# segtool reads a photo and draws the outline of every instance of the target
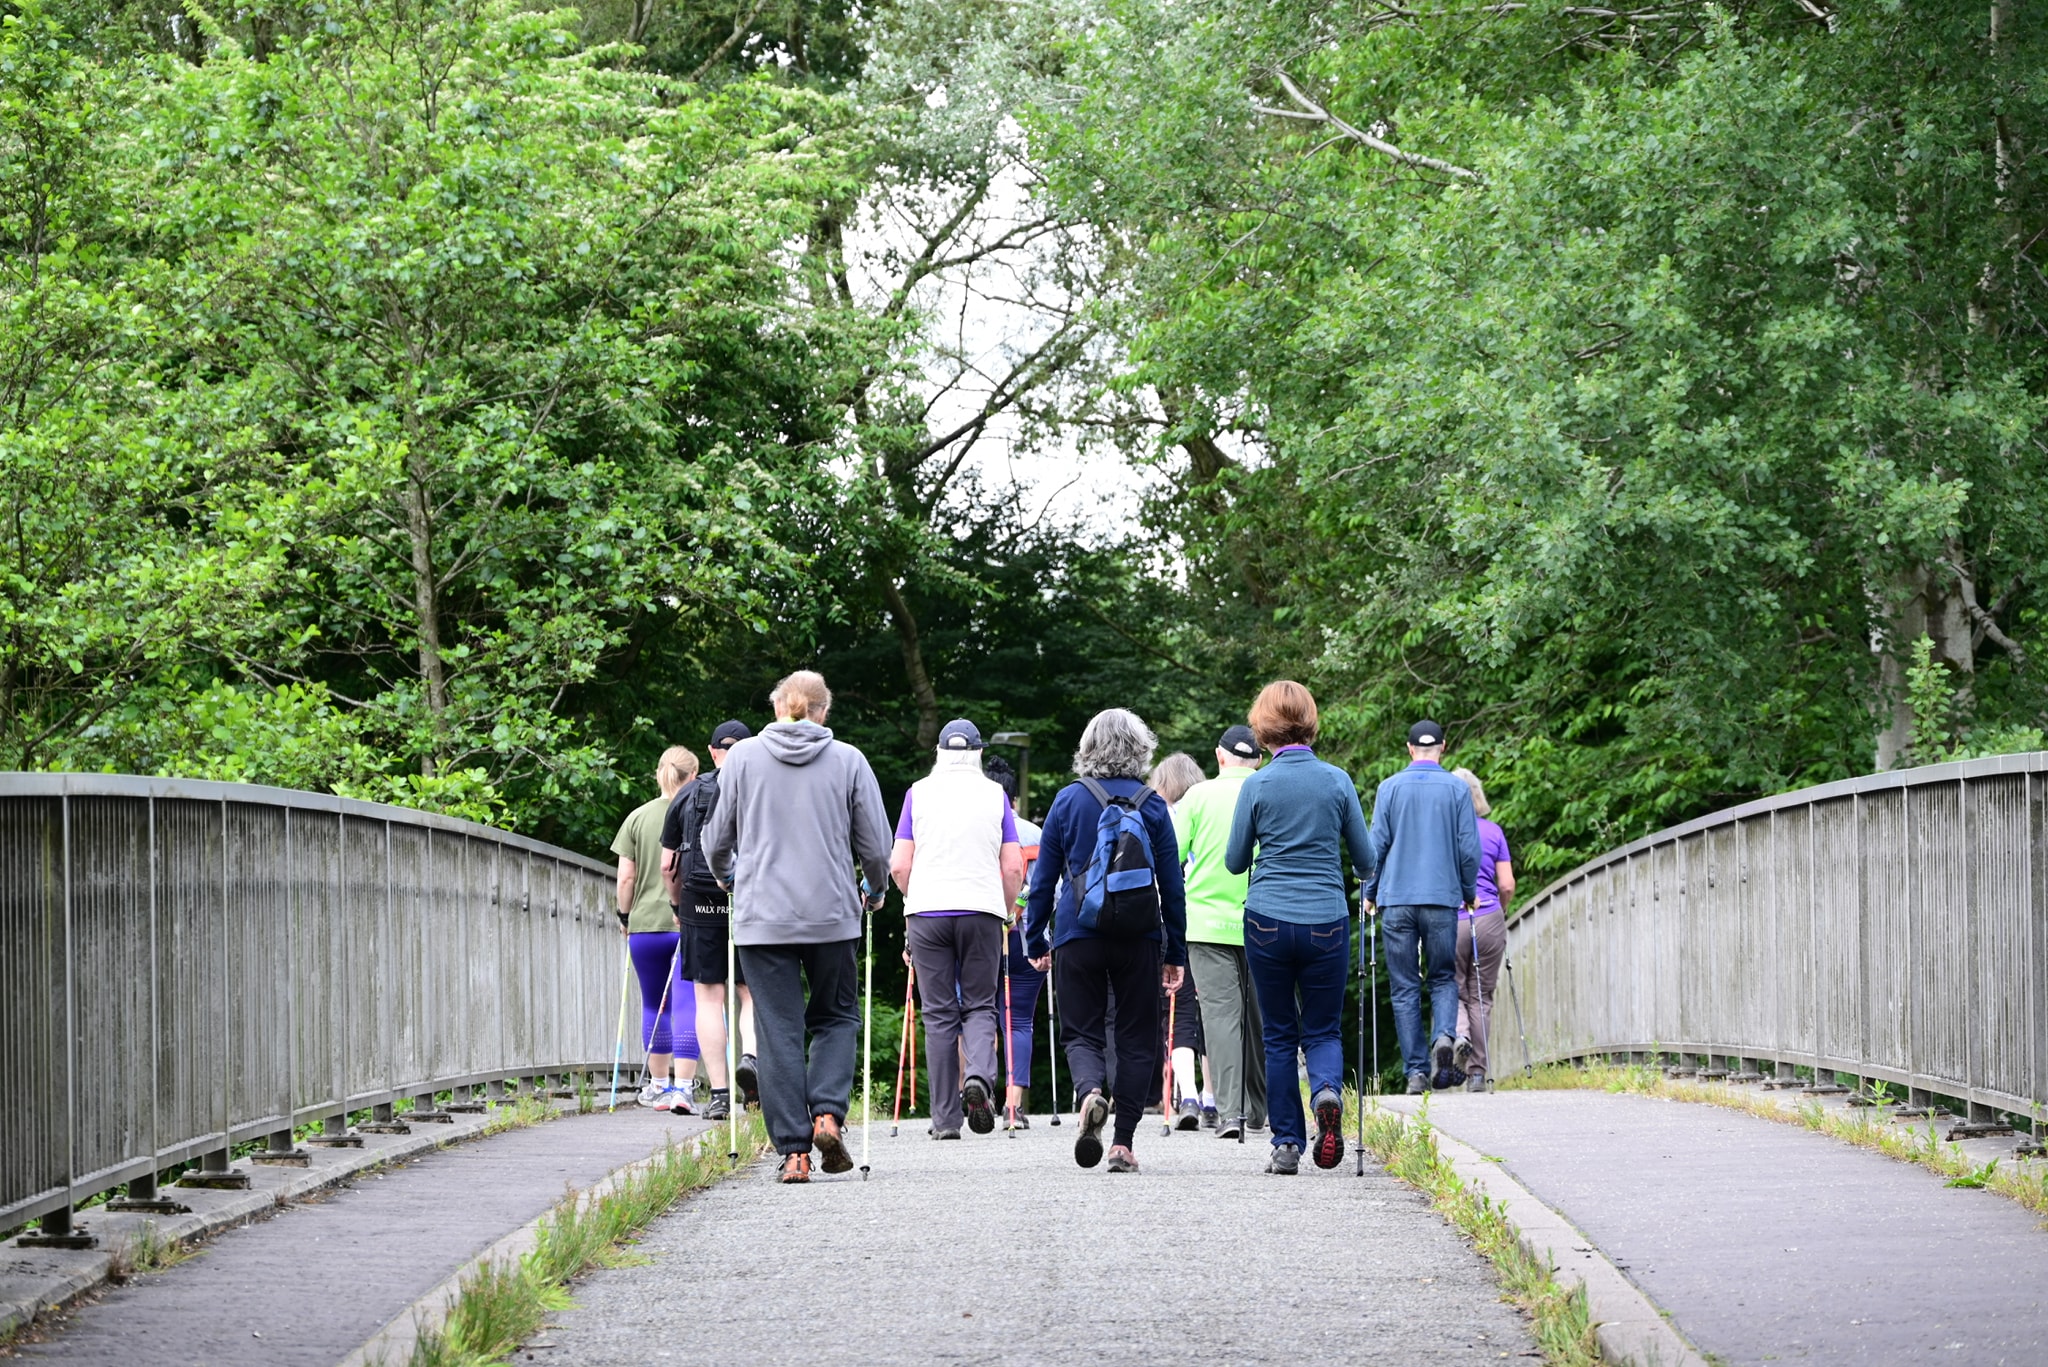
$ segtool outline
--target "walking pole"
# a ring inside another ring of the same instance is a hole
[[[902,1113],[902,1094],[906,1056],[909,1048],[912,1019],[912,998],[915,982],[915,969],[913,963],[908,970],[904,1013],[899,1038],[899,1059],[893,1094],[894,1105],[890,1137],[897,1137]]]
[[[1379,1054],[1377,1020],[1376,915],[1366,914],[1365,945],[1368,949],[1367,961],[1363,970],[1368,982],[1369,1007],[1372,1029],[1372,1050],[1369,1062],[1372,1093],[1377,1096],[1380,1087]],[[1359,1101],[1357,1152],[1357,1176],[1364,1176],[1364,1162],[1365,1092],[1361,1089]],[[1365,1044],[1365,1023],[1362,1018],[1360,1026],[1360,1048],[1363,1059]]]
[[[862,891],[866,946],[863,1000],[863,1126],[860,1170],[863,1182],[867,1181],[870,1171],[869,1150],[872,1127],[871,1108],[871,1072],[873,966],[873,910],[864,878]]]
[[[1518,1029],[1524,1053],[1524,1069],[1525,1077],[1533,1077],[1533,1067],[1518,997],[1516,990],[1511,959],[1506,958],[1504,953],[1504,964],[1506,968],[1510,995],[1516,1016]]]
[[[1177,992],[1169,990],[1167,994],[1169,1004],[1162,1086],[1162,1134],[1171,1136],[1174,1118],[1172,1101],[1173,1083],[1173,1061]]]
[[[918,1038],[916,1026],[916,1003],[913,997],[908,1017],[909,1049],[909,1070],[906,1082],[908,1097],[907,1111],[914,1116],[917,1085],[917,1050]]]
[[[1016,1137],[1016,1109],[1009,1099],[1010,1091],[1016,1087],[1016,1076],[1012,1029],[1012,1000],[1007,933],[1004,938],[1002,963],[1003,975],[1003,1047],[1006,1077],[1006,1100],[1005,1107],[1006,1129],[1011,1139]]]
[[[1057,1033],[1056,984],[1054,971],[1057,965],[1049,949],[1045,987],[1048,1006],[1049,1061],[1053,1104],[1050,1124],[1054,1127],[1062,1126],[1059,1088],[1057,1084],[1057,1059],[1060,1046]]]
[[[737,1167],[739,1116],[744,1107],[736,1081],[739,1002],[736,968],[736,952],[735,925],[737,909],[736,900],[728,900],[727,970],[725,988],[725,1001],[727,1016],[727,1062],[729,1129],[729,1163]]]
[[[611,1082],[608,1110],[616,1111],[619,1076],[622,1064],[624,1039],[627,1024],[628,992],[631,974],[630,950],[626,948],[622,938],[623,958],[618,1025],[616,1038],[614,1067]]]
[[[1239,1091],[1240,1109],[1237,1116],[1238,1144],[1244,1145],[1249,1124],[1248,1106],[1251,1059],[1251,1046],[1250,1031],[1244,1026],[1251,1016],[1250,1007],[1255,1001],[1249,974],[1248,959],[1240,946],[1238,970],[1238,988],[1240,995],[1240,1010],[1238,1020],[1240,1040],[1240,1068]]]
[[[679,934],[675,953],[672,957],[664,987],[655,1015],[654,1024],[658,1027],[667,1011],[670,994],[680,961],[682,940]],[[671,1018],[671,1049],[673,1050],[674,1023]]]

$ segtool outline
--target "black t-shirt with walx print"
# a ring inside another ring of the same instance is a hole
[[[677,914],[686,921],[721,921],[729,902],[727,891],[719,887],[702,852],[702,838],[717,801],[717,773],[716,769],[685,786],[672,801],[665,816],[661,838],[663,849],[677,851],[683,900]],[[697,914],[704,908],[712,909],[712,915]]]

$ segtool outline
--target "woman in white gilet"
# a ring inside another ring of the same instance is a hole
[[[896,831],[890,874],[905,897],[907,949],[913,965],[924,1022],[932,1104],[931,1137],[959,1140],[963,1121],[978,1134],[994,1129],[999,1030],[998,993],[1007,914],[1023,882],[1023,859],[1014,817],[1003,789],[981,772],[983,740],[973,723],[955,719],[941,730],[933,772],[910,787]]]

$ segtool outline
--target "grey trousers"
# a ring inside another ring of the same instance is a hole
[[[848,1108],[860,1034],[856,965],[859,939],[823,943],[738,947],[737,956],[754,997],[761,1104],[768,1131],[778,1154],[811,1152],[813,1117],[826,1113],[844,1121]]]
[[[1192,942],[1188,942],[1189,968],[1197,991],[1210,1071],[1215,1080],[1216,1105],[1220,1122],[1226,1126],[1242,1116],[1253,1127],[1267,1124],[1267,1103],[1261,1017],[1242,946]]]
[[[998,917],[978,913],[960,916],[914,915],[907,917],[906,940],[916,973],[919,1004],[923,1015],[933,1130],[962,1129],[960,1054],[963,1041],[967,1074],[994,1087],[1000,1076],[997,1051],[999,1029],[998,997],[1005,928]]]
[[[1456,974],[1459,995],[1458,1036],[1469,1041],[1471,1050],[1468,1074],[1487,1073],[1490,1009],[1505,951],[1505,917],[1498,910],[1470,920],[1461,918],[1458,924]],[[1475,935],[1478,957],[1475,964]]]

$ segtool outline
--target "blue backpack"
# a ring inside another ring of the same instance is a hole
[[[1091,857],[1084,876],[1078,900],[1078,922],[1083,928],[1111,939],[1139,939],[1158,933],[1161,928],[1161,906],[1150,836],[1140,810],[1153,790],[1143,786],[1131,798],[1115,797],[1094,780],[1085,777],[1078,780],[1101,805]]]

